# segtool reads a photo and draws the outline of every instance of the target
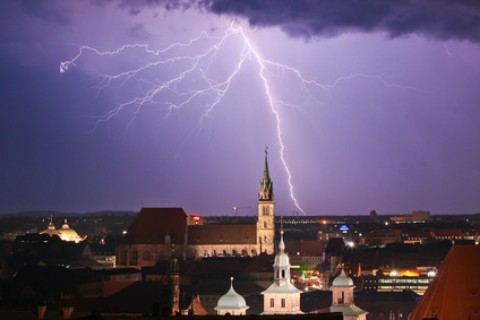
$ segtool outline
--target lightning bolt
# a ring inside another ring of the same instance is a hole
[[[314,100],[319,101],[309,92],[313,89],[319,89],[328,93],[343,81],[359,78],[365,78],[379,81],[386,87],[391,87],[421,91],[416,88],[389,83],[380,76],[375,75],[355,74],[340,77],[330,84],[323,84],[313,79],[308,78],[298,69],[286,64],[264,58],[253,44],[242,27],[233,23],[220,35],[212,35],[202,31],[197,37],[183,43],[179,42],[172,44],[161,50],[153,50],[146,44],[130,44],[124,45],[113,51],[102,51],[89,46],[81,46],[75,56],[70,60],[60,62],[59,73],[65,73],[85,55],[90,53],[98,57],[111,57],[122,54],[130,50],[142,50],[143,53],[152,57],[151,61],[146,61],[142,65],[128,69],[119,73],[109,74],[101,74],[97,89],[100,91],[115,84],[122,86],[132,81],[137,82],[142,88],[139,94],[124,102],[97,118],[95,126],[109,121],[123,112],[130,110],[131,116],[127,128],[131,125],[144,105],[148,103],[163,105],[167,110],[167,117],[175,110],[189,106],[203,97],[208,99],[204,104],[204,110],[197,123],[196,127],[193,131],[200,132],[204,122],[220,103],[229,90],[235,77],[239,74],[247,60],[252,60],[258,65],[258,77],[262,82],[268,105],[275,121],[276,139],[280,148],[280,159],[286,174],[290,197],[298,211],[305,214],[296,197],[291,171],[287,162],[285,154],[286,148],[283,137],[281,113],[281,106],[298,106],[275,98],[271,77],[279,78],[288,73],[299,81]],[[212,66],[229,40],[235,38],[240,39],[240,48],[237,60],[230,72],[220,81],[209,75]],[[150,70],[174,65],[178,66],[181,70],[167,80],[149,79],[144,75]],[[196,55],[175,53],[184,49],[201,51]],[[196,48],[207,42],[206,48]],[[329,98],[336,104],[332,96]],[[194,89],[189,89],[193,85]]]

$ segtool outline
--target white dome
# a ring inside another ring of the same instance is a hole
[[[235,309],[246,309],[250,308],[246,305],[246,303],[245,299],[234,290],[233,285],[233,281],[232,283],[229,290],[229,291],[218,300],[217,305],[214,309],[217,310],[222,309],[226,309],[230,310]]]
[[[354,285],[353,282],[353,281],[350,277],[346,275],[343,269],[342,268],[341,274],[334,279],[332,285],[332,286],[337,287],[349,287]]]

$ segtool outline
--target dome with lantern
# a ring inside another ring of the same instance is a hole
[[[217,306],[213,308],[217,311],[217,314],[222,315],[228,314],[233,315],[245,315],[246,311],[250,306],[247,306],[244,298],[234,290],[233,285],[233,277],[230,277],[231,283],[229,291],[218,299]]]
[[[64,219],[64,223],[61,228],[57,229],[54,226],[52,217],[51,215],[50,220],[50,221],[48,225],[48,228],[40,232],[40,234],[47,234],[51,236],[57,235],[61,240],[66,241],[71,241],[77,243],[83,241],[87,237],[83,237],[79,236],[77,232],[73,229],[71,229],[67,222],[67,219]]]

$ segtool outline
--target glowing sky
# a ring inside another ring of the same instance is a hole
[[[277,110],[281,125],[284,160],[290,170],[294,196],[307,214],[365,214],[374,209],[381,214],[399,214],[428,209],[433,213],[480,213],[480,6],[473,1],[404,1],[400,2],[356,1],[211,0],[178,2],[174,1],[0,1],[0,212],[31,210],[91,211],[116,209],[138,210],[143,206],[181,206],[189,213],[233,215],[232,206],[240,206],[239,215],[254,214],[259,181],[262,175],[265,144],[269,146],[269,161],[278,215],[300,211],[292,199],[278,135]],[[214,56],[201,60],[197,69],[143,104],[137,100],[191,68],[193,60],[219,41],[231,25],[245,33],[226,38]],[[182,105],[188,95],[227,80],[217,104],[218,92],[205,92]],[[262,74],[262,62],[272,63],[263,71],[275,106],[273,110]],[[203,32],[207,32],[190,46],[177,46],[160,53],[174,43],[187,44]],[[154,55],[141,46],[106,55],[126,45],[147,45]],[[131,77],[109,78],[138,68],[142,71]],[[81,53],[62,73],[59,63],[72,60]],[[78,51],[85,45],[98,51]],[[297,71],[310,83],[300,81]]]

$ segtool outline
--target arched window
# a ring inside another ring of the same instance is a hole
[[[285,278],[285,270],[282,270],[281,275],[282,273],[282,278]]]
[[[264,222],[264,228],[267,228],[268,226],[267,222],[265,220]]]

